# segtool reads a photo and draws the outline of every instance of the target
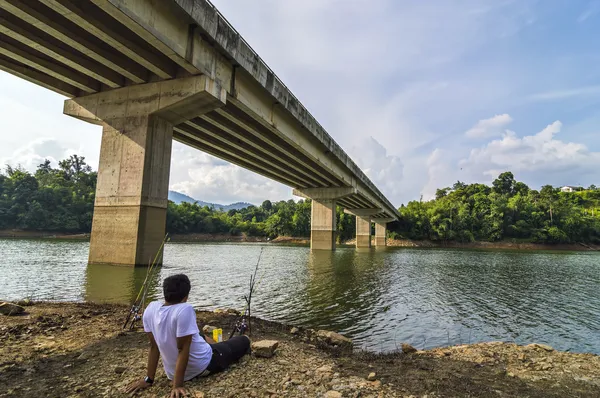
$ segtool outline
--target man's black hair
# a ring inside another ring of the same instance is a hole
[[[182,302],[189,293],[191,289],[191,284],[189,278],[184,274],[177,274],[167,277],[163,282],[163,288],[164,298],[166,302],[171,303],[178,303]]]

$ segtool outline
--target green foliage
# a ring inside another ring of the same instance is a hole
[[[74,155],[60,162],[58,168],[52,168],[48,160],[39,165],[34,175],[20,168],[13,168],[7,165],[5,174],[0,174],[0,228],[71,232],[89,232],[91,228],[92,215],[97,175],[85,162],[85,158]]]
[[[451,187],[436,190],[436,199],[428,202],[412,201],[400,208],[401,220],[390,225],[390,237],[444,241],[470,242],[477,240],[496,241],[504,239],[545,243],[589,242],[600,243],[600,190],[593,186],[586,190],[567,193],[546,184],[540,191],[532,190],[524,183],[516,181],[511,172],[501,174],[490,187],[483,184],[466,184],[458,181]],[[38,166],[36,172],[32,174],[20,168],[6,167],[5,173],[0,173],[0,229],[16,229],[65,232],[90,232],[97,175],[85,162],[83,157],[72,155],[53,168],[48,160]],[[167,212],[167,231],[171,233],[205,233],[275,237],[279,236],[308,237],[310,233],[311,200],[272,202],[266,199],[261,205],[225,212],[185,202],[178,205],[169,201]],[[355,217],[344,213],[338,206],[337,211],[337,233],[339,241],[351,240],[355,234]]]
[[[504,172],[494,181],[491,187],[481,184],[465,184],[457,181],[452,188],[437,189],[435,200],[427,202],[413,201],[400,208],[401,220],[390,227],[390,235],[414,239],[427,239],[435,241],[454,241],[467,242],[475,240],[496,241],[505,239],[543,243],[562,243],[577,242],[600,243],[600,191],[593,186],[588,190],[567,193],[548,185],[544,186],[540,191],[531,190],[526,184],[514,180],[512,172]]]
[[[6,167],[5,173],[0,173],[0,229],[16,229],[65,232],[90,232],[91,228],[97,175],[85,162],[83,157],[72,155],[67,159],[60,161],[57,168],[53,168],[48,159],[38,166],[36,172],[32,174],[20,168]],[[167,211],[167,232],[172,233],[202,233],[240,235],[244,233],[251,236],[272,237],[282,236],[305,237],[310,236],[311,200],[303,200],[296,202],[292,200],[276,202],[265,200],[259,207],[253,206],[244,209],[225,212],[204,206],[185,202],[178,204],[169,201]],[[340,239],[349,239],[353,237],[355,228],[355,217],[344,214],[338,207],[338,228]]]
[[[179,234],[196,233],[229,234],[236,236],[244,233],[250,236],[265,236],[273,238],[280,236],[307,237],[310,235],[310,218],[311,204],[310,200],[272,202],[267,200],[260,207],[252,206],[239,210],[231,210],[227,212],[216,210],[207,206],[201,206],[185,202],[178,204],[169,201],[167,216],[167,232]]]

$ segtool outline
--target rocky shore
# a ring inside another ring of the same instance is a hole
[[[417,248],[444,248],[467,249],[496,250],[540,251],[600,251],[600,245],[580,243],[548,244],[524,242],[516,242],[508,240],[493,242],[480,241],[468,242],[464,242],[446,241],[446,242],[423,240],[397,239],[387,239],[387,247],[394,247]],[[352,246],[356,244],[356,239],[343,242],[343,244]],[[375,242],[373,238],[371,246],[375,246]]]
[[[287,325],[252,319],[252,339],[256,341],[268,339],[278,341],[274,356],[266,358],[252,354],[226,372],[186,383],[192,397],[516,397],[596,397],[600,396],[600,357],[592,354],[574,354],[556,351],[548,346],[533,344],[526,346],[496,342],[439,348],[427,351],[417,351],[406,345],[401,352],[383,355],[352,351],[332,333],[298,329]],[[25,306],[25,313],[17,316],[0,315],[0,397],[124,397],[122,390],[129,382],[145,375],[147,340],[142,330],[123,332],[121,326],[127,310],[126,306],[78,303],[36,303]],[[198,312],[198,324],[222,327],[226,336],[236,317],[227,313]],[[170,391],[169,384],[160,365],[155,385],[138,396],[144,397],[164,397]]]

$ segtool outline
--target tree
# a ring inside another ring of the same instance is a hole
[[[438,200],[446,196],[450,190],[450,188],[444,188],[440,189],[438,189],[437,188],[435,197],[437,201]]]
[[[512,196],[515,191],[515,186],[516,180],[515,182],[514,176],[512,172],[505,172],[500,174],[498,178],[493,182],[493,191],[499,194],[508,196]]]
[[[267,200],[266,200],[261,204],[261,208],[267,213],[271,211],[273,206],[272,205],[271,201]]]

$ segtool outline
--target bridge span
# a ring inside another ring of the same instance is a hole
[[[311,230],[311,249],[335,249],[336,204],[357,217],[357,247],[371,247],[371,222],[376,224],[376,246],[385,246],[386,223],[398,219],[398,212],[386,198],[211,3],[205,0],[0,0],[0,69],[68,97],[64,105],[64,114],[103,126],[97,188],[89,257],[91,263],[145,265],[160,246],[165,228],[171,149],[173,139],[292,187],[295,195],[312,199]]]

